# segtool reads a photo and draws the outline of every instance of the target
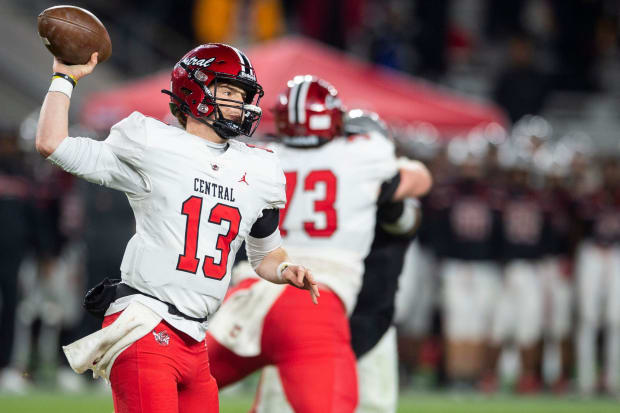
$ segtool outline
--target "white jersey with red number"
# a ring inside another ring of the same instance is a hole
[[[278,159],[273,153],[232,140],[218,150],[203,139],[135,112],[112,128],[107,140],[100,142],[85,138],[66,138],[49,159],[67,171],[88,180],[126,193],[136,218],[136,233],[128,243],[121,266],[122,280],[134,288],[174,305],[184,314],[197,318],[202,318],[216,311],[227,290],[235,254],[264,208],[283,208],[285,201],[285,180]],[[204,339],[206,323],[202,324],[169,314],[165,304],[142,295],[118,299],[107,312],[119,311],[135,298],[142,301],[174,326],[198,340]]]
[[[280,227],[284,246],[293,262],[305,265],[311,269],[317,281],[330,287],[344,303],[348,313],[352,311],[362,280],[364,259],[368,253],[374,236],[378,197],[382,183],[394,177],[397,172],[393,143],[381,134],[372,133],[348,138],[338,138],[318,148],[308,149],[291,148],[277,143],[269,145],[279,156],[286,178],[287,207],[280,213]]]

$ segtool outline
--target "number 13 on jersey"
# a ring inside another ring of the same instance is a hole
[[[321,199],[314,200],[313,208],[315,212],[324,214],[325,218],[325,227],[319,228],[314,221],[303,221],[303,230],[311,237],[330,237],[337,230],[338,224],[338,220],[337,213],[334,207],[337,196],[337,178],[331,170],[312,170],[304,177],[299,177],[297,171],[291,171],[285,172],[287,204],[280,214],[280,229],[282,236],[287,236],[286,223],[286,218],[290,205],[295,202],[295,190],[299,180],[303,179],[303,192],[311,192],[317,190],[317,186],[322,184],[325,188],[325,196]]]
[[[225,221],[229,222],[229,228],[226,234],[218,234],[215,248],[220,251],[221,255],[220,262],[216,264],[215,258],[208,255],[204,255],[202,269],[204,277],[220,280],[226,275],[228,260],[231,248],[230,245],[238,235],[241,218],[239,210],[235,207],[218,203],[209,212],[209,223],[220,225]],[[198,241],[203,198],[195,196],[190,196],[182,205],[182,214],[186,216],[187,221],[185,229],[185,236],[184,251],[182,255],[179,255],[177,270],[183,271],[196,274],[200,261],[197,254]]]

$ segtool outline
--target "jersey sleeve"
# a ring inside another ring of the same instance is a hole
[[[359,139],[365,139],[361,144],[363,147],[357,160],[358,164],[357,170],[359,170],[360,178],[370,181],[386,182],[394,178],[398,171],[395,153],[395,148],[393,142],[383,135],[372,131],[367,138],[356,138]]]
[[[261,214],[261,215],[254,223],[252,227],[249,235],[255,238],[264,238],[274,233],[278,229],[280,214],[279,209],[269,208],[271,209],[264,209]]]
[[[145,117],[137,112],[113,126],[108,137],[104,142],[82,137],[66,137],[54,152],[47,158],[52,162],[71,174],[92,182],[136,196],[143,195],[150,191],[150,184],[146,175],[141,169],[141,162],[146,146],[146,132]]]
[[[272,184],[269,191],[267,193],[267,208],[274,208],[281,209],[285,207],[287,201],[286,196],[286,179],[278,156],[275,154],[270,154],[273,160],[273,171]]]

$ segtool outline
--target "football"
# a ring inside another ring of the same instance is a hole
[[[111,56],[112,47],[110,37],[105,27],[97,17],[87,10],[78,7],[62,5],[46,9],[38,15],[38,32],[44,44],[52,54],[66,64],[84,64],[88,62],[93,52],[98,52],[98,64],[106,60]]]

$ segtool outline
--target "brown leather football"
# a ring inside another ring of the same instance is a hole
[[[93,52],[99,52],[98,63],[105,61],[111,54],[112,49],[110,37],[106,29],[99,19],[92,13],[82,8],[71,6],[62,5],[49,8],[41,12],[38,16],[38,30],[43,42],[50,52],[66,64],[84,64],[88,62]]]

